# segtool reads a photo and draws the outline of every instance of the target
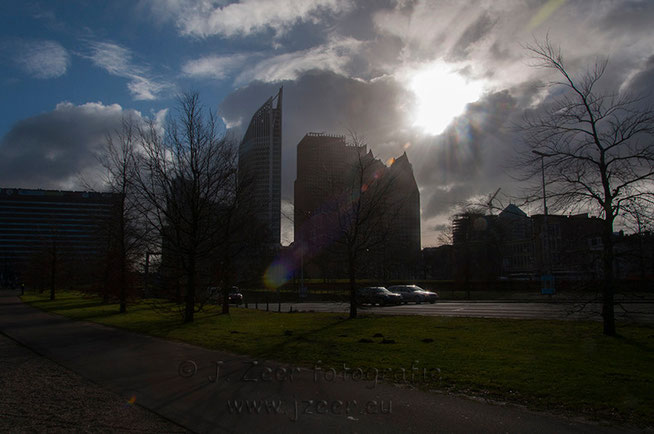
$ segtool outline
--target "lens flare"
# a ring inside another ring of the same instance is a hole
[[[535,29],[545,22],[556,10],[564,4],[566,0],[550,0],[539,9],[539,11],[532,18],[528,24],[527,27],[530,31]]]
[[[288,282],[291,278],[293,273],[292,269],[281,261],[277,260],[269,266],[264,275],[264,282],[265,286],[269,289],[276,289]]]

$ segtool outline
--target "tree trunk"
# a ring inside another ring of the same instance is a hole
[[[57,250],[53,249],[51,265],[50,287],[50,300],[55,300],[55,294],[56,274],[56,266],[57,264],[56,251]]]
[[[355,267],[354,261],[350,256],[348,275],[349,273],[350,295],[350,311],[349,318],[353,319],[357,317],[357,302],[356,298]]]
[[[110,262],[108,257],[105,262],[103,276],[104,274],[104,280],[102,283],[103,290],[102,299],[102,303],[104,304],[108,304],[109,302],[109,269],[110,267],[109,262]]]
[[[467,240],[464,249],[464,289],[466,293],[466,299],[470,300],[470,261],[471,263],[470,254],[468,247]]]
[[[222,305],[222,313],[225,314],[229,314],[229,291],[231,287],[232,286],[229,286],[227,281],[224,281],[224,284],[222,290],[222,296],[223,300]]]
[[[189,262],[188,276],[187,285],[188,283],[186,298],[185,314],[184,319],[184,323],[189,323],[193,322],[194,318],[195,292],[195,258],[191,258]]]
[[[121,285],[120,292],[120,313],[126,313],[127,285],[127,281],[126,258],[123,253],[121,256],[121,268],[120,287]]]
[[[223,297],[222,314],[229,314],[229,292],[232,286],[231,261],[228,253],[222,262],[223,286]],[[227,252],[228,252],[232,249],[226,248]]]
[[[181,305],[182,301],[182,297],[180,283],[180,279],[181,279],[177,274],[175,277],[175,302],[177,305]]]
[[[120,313],[126,313],[127,295],[127,258],[126,253],[125,232],[125,217],[124,213],[125,207],[125,193],[123,192],[121,204],[120,237],[120,268],[121,266],[120,275]],[[126,181],[122,180],[125,186]]]
[[[613,264],[614,260],[613,243],[613,218],[607,217],[605,221],[605,225],[603,237],[603,271],[604,275],[603,284],[602,310],[603,324],[603,334],[609,336],[616,336],[614,308],[614,292],[615,294]]]

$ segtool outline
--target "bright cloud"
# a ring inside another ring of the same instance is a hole
[[[236,78],[235,82],[238,86],[256,80],[267,82],[273,82],[285,80],[295,80],[304,72],[314,69],[333,72],[347,76],[346,68],[363,43],[353,38],[336,38],[325,44],[310,49],[282,54],[268,58],[260,62],[253,67],[245,70]]]
[[[211,0],[195,1],[180,0],[161,3],[153,1],[151,7],[155,13],[175,21],[182,34],[200,37],[205,37],[216,35],[227,37],[246,36],[259,33],[271,29],[278,35],[285,33],[296,24],[304,22],[317,22],[322,13],[336,13],[348,10],[351,6],[350,1],[346,0],[244,0],[226,5]]]
[[[56,78],[65,74],[70,64],[70,56],[65,48],[57,42],[47,40],[45,41],[32,41],[19,43],[20,49],[15,59],[18,66],[25,72],[35,78],[42,79]]]
[[[416,101],[410,115],[413,126],[417,127],[429,134],[435,135],[441,133],[450,123],[454,118],[463,112],[467,104],[476,101],[481,97],[483,90],[483,82],[467,79],[445,64],[437,61],[405,73],[408,87],[413,93]]]
[[[244,54],[236,54],[227,56],[209,56],[189,61],[183,65],[182,70],[184,74],[194,77],[203,78],[211,78],[221,80],[226,78],[233,72],[242,66],[249,56]]]
[[[132,54],[130,50],[117,44],[106,42],[92,42],[90,45],[91,53],[88,57],[95,65],[106,70],[109,74],[130,79],[127,85],[135,100],[152,100],[156,99],[162,91],[172,86],[147,77],[148,71],[146,67],[137,65],[132,62]]]

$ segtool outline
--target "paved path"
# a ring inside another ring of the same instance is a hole
[[[184,429],[152,412],[131,404],[122,397],[88,381],[77,374],[19,344],[0,333],[0,432],[9,432],[13,433],[32,432],[62,433],[79,432],[111,433],[118,432],[160,433],[187,433]]]
[[[595,303],[555,302],[557,303],[536,302],[495,301],[440,301],[434,304],[411,304],[396,306],[387,306],[383,307],[366,305],[359,308],[361,312],[368,312],[378,314],[471,317],[529,319],[584,320],[601,321],[601,304]],[[654,302],[627,302],[616,306],[615,310],[617,319],[623,321],[630,321],[647,324],[654,324]],[[349,312],[349,303],[337,302],[332,303],[324,302],[309,302],[303,303],[269,303],[268,308],[273,311],[280,309],[287,313],[291,308],[296,311],[335,312]],[[257,309],[266,309],[266,303],[258,303]],[[255,304],[249,303],[248,308],[254,308]]]
[[[503,406],[437,393],[430,393],[390,384],[357,381],[351,376],[331,382],[329,374],[321,371],[317,382],[312,370],[262,361],[254,368],[249,358],[128,332],[86,322],[75,322],[39,311],[24,304],[15,295],[1,294],[0,299],[0,331],[49,358],[120,395],[196,432],[376,432],[450,432],[454,433],[485,432],[575,433],[584,432],[617,432],[619,429],[571,421],[561,417],[538,413],[507,405]],[[216,366],[220,366],[219,377],[215,378]]]

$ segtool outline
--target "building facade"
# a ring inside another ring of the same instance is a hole
[[[394,160],[390,167],[374,157],[365,145],[352,145],[347,143],[344,136],[315,133],[307,133],[297,146],[297,176],[294,186],[294,223],[295,245],[302,255],[308,277],[333,278],[346,276],[345,252],[337,250],[343,235],[343,222],[349,218],[345,210],[352,204],[353,197],[366,192],[384,203],[374,205],[373,215],[365,217],[372,223],[360,226],[371,248],[361,252],[361,276],[384,279],[407,278],[418,274],[420,259],[420,208],[419,193],[411,165],[406,154]],[[360,193],[356,187],[356,176],[363,176],[363,186]],[[373,237],[378,242],[369,242]]]
[[[518,207],[510,203],[499,215],[486,215],[478,212],[464,213],[455,218],[453,228],[454,266],[456,279],[466,281],[487,281],[501,278],[532,280],[544,274],[553,274],[557,279],[572,280],[597,278],[601,275],[602,229],[602,220],[585,214],[571,215],[548,215],[545,231],[545,215],[529,216]]]
[[[533,233],[533,221],[520,208],[513,204],[509,204],[505,209],[500,212],[497,222],[499,226],[501,237],[501,267],[500,271],[503,276],[528,277],[534,273],[535,262],[534,249],[537,247],[534,242]]]
[[[244,190],[244,196],[248,202],[248,214],[253,220],[253,224],[259,224],[264,226],[268,233],[264,242],[269,248],[278,248],[280,244],[281,226],[281,155],[282,133],[282,87],[276,95],[270,97],[253,115],[239,148],[239,160],[238,164],[239,182]]]
[[[391,279],[414,278],[419,277],[421,255],[420,194],[407,154],[403,154],[397,158],[393,159],[391,165],[386,169],[392,182],[388,206],[390,210],[388,214],[389,225],[393,228],[389,234],[387,246],[384,250],[386,267],[392,272],[387,277]]]
[[[102,252],[104,247],[104,239],[101,228],[114,212],[118,197],[114,194],[107,193],[0,188],[0,286],[14,286],[27,269],[40,257],[57,255],[60,262],[73,258],[87,258],[96,256]]]
[[[562,279],[585,280],[601,277],[603,272],[601,259],[603,250],[602,236],[603,222],[599,217],[589,217],[587,213],[572,215],[548,215],[545,229],[545,215],[532,215],[533,228],[534,250],[534,270],[540,275],[550,270],[552,274]]]
[[[326,242],[331,236],[327,230],[328,224],[326,220],[329,211],[339,199],[339,195],[342,190],[346,175],[351,169],[360,156],[366,153],[366,146],[351,146],[347,144],[344,136],[315,133],[307,133],[297,146],[297,175],[294,184],[294,226],[295,242],[299,241],[312,246],[318,246]]]

